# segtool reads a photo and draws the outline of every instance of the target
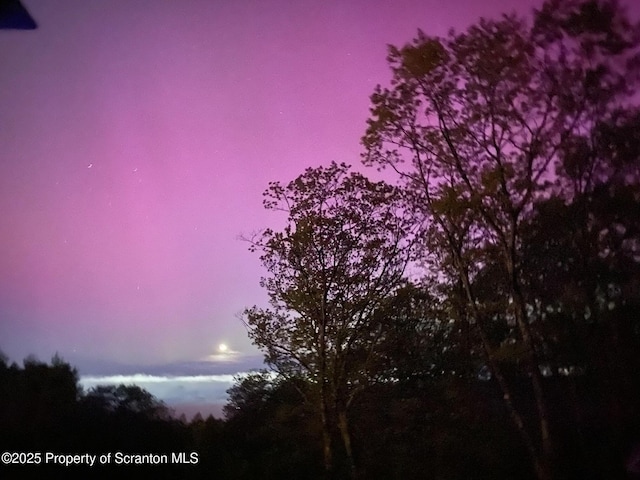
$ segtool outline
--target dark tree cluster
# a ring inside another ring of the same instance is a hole
[[[640,30],[614,0],[548,0],[529,20],[508,14],[497,20],[482,19],[464,31],[433,38],[422,31],[407,45],[389,48],[390,86],[375,88],[365,136],[363,162],[397,179],[395,185],[371,181],[343,164],[309,169],[289,184],[273,183],[265,194],[265,207],[287,216],[281,231],[267,230],[249,239],[268,273],[261,281],[271,299],[270,309],[247,308],[244,318],[253,342],[265,351],[265,362],[278,376],[243,380],[236,388],[258,390],[264,407],[284,385],[296,385],[300,407],[309,410],[325,478],[624,478],[640,475],[640,112],[638,95],[640,78]],[[233,418],[242,418],[246,404],[232,401]]]
[[[93,388],[85,393],[79,385],[77,371],[56,355],[49,364],[32,357],[26,358],[21,366],[14,362],[10,364],[4,356],[0,356],[0,452],[32,452],[64,454],[99,454],[121,452],[127,454],[186,452],[199,452],[199,464],[140,465],[80,466],[57,466],[45,463],[42,456],[39,463],[20,465],[0,465],[0,478],[25,478],[34,475],[55,478],[83,477],[94,478],[107,473],[118,478],[136,478],[145,477],[173,479],[204,478],[204,472],[224,472],[224,467],[218,450],[222,429],[222,421],[211,418],[204,420],[199,416],[188,423],[175,417],[168,407],[145,390],[133,385],[106,385]]]

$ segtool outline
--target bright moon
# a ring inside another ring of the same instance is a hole
[[[219,345],[218,350],[222,353],[224,353],[228,351],[228,348],[226,344],[223,343]]]

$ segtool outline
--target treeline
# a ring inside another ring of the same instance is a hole
[[[216,478],[235,479],[326,478],[322,458],[321,422],[313,405],[306,402],[314,388],[308,381],[260,371],[240,378],[230,390],[224,420],[197,415],[190,422],[177,418],[166,405],[138,386],[104,385],[83,392],[75,369],[57,356],[48,364],[30,357],[20,365],[0,360],[0,451],[9,452],[50,452],[58,454],[112,453],[169,455],[184,452],[186,460],[198,460],[186,464],[65,466],[37,464],[0,466],[4,478],[22,478],[30,472],[54,475],[96,475],[106,472],[126,479],[150,474],[153,478],[182,479]],[[463,479],[534,478],[525,450],[505,411],[500,391],[492,381],[490,372],[481,361],[470,361],[459,345],[451,347],[450,335],[464,336],[451,325],[425,328],[428,300],[421,290],[405,286],[388,305],[393,314],[394,333],[377,353],[381,360],[381,371],[393,371],[393,381],[380,379],[363,388],[349,410],[355,455],[361,478],[380,479]],[[623,336],[635,363],[624,368],[633,374],[611,371],[601,345],[591,345],[599,354],[590,359],[587,365],[601,365],[596,369],[566,370],[545,379],[554,393],[552,417],[563,446],[561,456],[566,472],[561,478],[636,478],[626,471],[640,434],[638,364],[637,358],[638,334]],[[505,361],[516,400],[532,407],[529,380],[510,359]],[[350,476],[345,452],[337,449],[333,478]],[[638,319],[640,308],[637,304],[626,312]],[[626,381],[626,390],[604,387]]]
[[[170,454],[176,452],[197,453],[197,464],[61,466],[37,464],[0,466],[4,478],[22,478],[30,472],[58,474],[68,473],[90,475],[105,471],[124,478],[149,474],[155,478],[225,478],[234,479],[324,478],[321,457],[320,427],[313,410],[301,402],[300,392],[309,388],[305,383],[287,380],[262,372],[243,377],[230,391],[230,401],[225,407],[226,420],[197,416],[189,422],[176,418],[166,406],[140,387],[120,385],[99,386],[85,392],[80,388],[76,370],[57,356],[48,364],[29,357],[21,366],[0,361],[0,449],[4,452],[50,452],[58,454],[99,454],[121,452],[128,454]],[[522,468],[522,452],[513,446],[514,436],[501,414],[500,403],[487,382],[468,382],[457,376],[441,375],[441,381],[429,381],[417,370],[410,381],[378,385],[367,390],[354,406],[358,457],[368,468],[365,478],[424,478],[428,471],[442,478],[526,478]]]
[[[4,478],[24,478],[33,474],[51,474],[58,478],[82,476],[92,478],[100,472],[109,472],[123,479],[149,475],[155,478],[200,478],[200,473],[218,461],[217,442],[221,440],[222,421],[211,418],[204,420],[199,416],[189,423],[175,417],[170,409],[148,392],[135,385],[103,385],[84,392],[78,381],[78,371],[56,355],[49,364],[28,356],[21,367],[14,362],[9,364],[6,358],[0,359],[0,451],[25,455],[13,459],[13,465],[0,464],[0,475]],[[46,452],[57,454],[102,454],[120,452],[128,454],[167,454],[183,452],[200,452],[198,464],[133,465],[117,464],[88,466],[84,465],[59,466],[44,460]],[[215,469],[207,471],[223,472],[218,464]],[[29,455],[40,452],[40,457]]]

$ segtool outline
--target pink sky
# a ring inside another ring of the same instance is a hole
[[[262,193],[270,180],[290,181],[306,168],[340,160],[357,166],[372,89],[391,78],[386,62],[386,45],[407,43],[420,27],[429,35],[444,35],[451,26],[462,29],[482,15],[492,17],[515,8],[525,14],[536,1],[422,0],[355,1],[323,0],[196,0],[186,1],[136,0],[22,0],[40,27],[32,31],[0,31],[0,327],[0,349],[16,361],[31,353],[47,361],[56,350],[86,371],[95,360],[141,365],[204,360],[224,341],[240,358],[257,355],[236,315],[249,305],[266,303],[258,283],[262,272],[258,259],[237,236],[279,223],[277,218],[262,209]]]

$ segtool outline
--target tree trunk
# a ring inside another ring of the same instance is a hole
[[[514,260],[515,255],[509,252],[505,252],[505,260],[512,298],[515,308],[516,323],[527,352],[527,361],[531,376],[531,381],[538,418],[538,427],[540,436],[541,450],[539,465],[535,469],[539,471],[538,478],[552,478],[552,468],[554,457],[554,450],[551,436],[547,402],[544,394],[543,381],[538,358],[532,333],[528,323],[524,298],[521,291],[515,267]]]
[[[494,358],[490,343],[484,332],[482,315],[477,306],[475,296],[472,290],[469,278],[467,273],[458,254],[454,251],[455,262],[462,285],[473,314],[476,320],[476,324],[482,345],[484,356],[498,384],[503,395],[503,401],[509,415],[521,438],[528,453],[538,480],[551,480],[553,477],[550,469],[550,465],[543,447],[543,452],[539,452],[533,439],[526,427],[522,416],[513,403],[511,392],[507,380],[503,375],[499,365]]]
[[[356,466],[354,459],[351,440],[348,423],[347,414],[345,409],[339,406],[338,411],[338,425],[345,450],[349,470],[350,478],[354,479],[358,478]]]
[[[333,464],[333,453],[331,435],[331,427],[328,413],[328,407],[326,399],[326,393],[323,385],[321,395],[320,409],[322,428],[323,452],[323,461],[326,478],[331,479],[332,478]]]

